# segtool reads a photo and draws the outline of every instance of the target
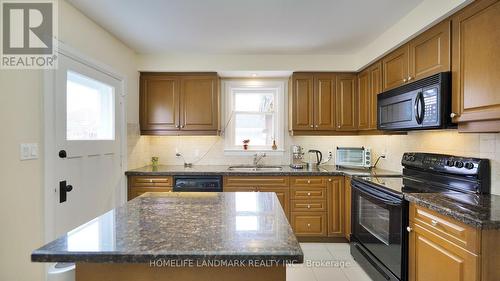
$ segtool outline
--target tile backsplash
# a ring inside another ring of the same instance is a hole
[[[296,143],[307,149],[317,149],[323,152],[325,158],[330,150],[334,153],[336,146],[365,146],[371,148],[375,159],[380,155],[385,154],[387,158],[381,160],[378,165],[379,168],[397,171],[403,169],[400,165],[402,154],[409,151],[418,152],[432,152],[436,153],[485,158],[490,159],[492,170],[492,193],[500,194],[500,133],[494,134],[461,134],[454,130],[446,130],[442,131],[433,131],[411,132],[406,135],[349,136],[287,136],[285,142],[285,150],[282,155],[267,156],[263,162],[267,164],[281,164],[285,165],[289,163],[289,146]],[[182,165],[182,161],[174,156],[177,151],[181,152],[188,162],[200,165],[215,165],[248,164],[252,162],[252,156],[232,156],[224,155],[224,141],[222,137],[214,136],[140,136],[138,124],[128,124],[128,167],[131,169],[149,165],[151,156],[158,156],[161,164],[176,165]],[[334,164],[334,159],[329,163]]]

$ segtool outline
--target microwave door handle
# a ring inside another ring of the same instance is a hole
[[[425,114],[424,110],[425,106],[422,92],[419,92],[415,100],[414,106],[414,110],[415,118],[417,122],[418,125],[422,124],[424,115]]]

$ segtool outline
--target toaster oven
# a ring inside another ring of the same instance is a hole
[[[335,164],[340,167],[355,168],[363,168],[367,169],[371,168],[372,164],[372,157],[370,148],[360,147],[337,147],[336,154]]]

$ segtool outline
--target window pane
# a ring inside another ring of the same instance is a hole
[[[272,145],[273,131],[273,114],[252,114],[236,113],[235,116],[235,141],[234,145],[242,145],[244,140],[249,139],[250,141],[249,146],[262,146],[266,145],[270,146]]]
[[[272,112],[274,109],[274,95],[272,91],[264,91],[260,90],[259,92],[239,91],[235,91],[234,94],[235,107],[234,111],[240,111],[263,112]]]
[[[67,91],[66,95],[67,101],[66,107],[67,111],[67,126],[66,136],[67,140],[113,140],[115,135],[114,128],[114,88],[108,85],[79,74],[74,72],[68,71],[67,76]]]

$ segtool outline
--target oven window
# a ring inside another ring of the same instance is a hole
[[[358,213],[358,220],[360,225],[367,231],[379,240],[385,244],[389,246],[390,222],[390,214],[389,210],[385,209],[378,205],[371,202],[363,197],[359,196],[358,199],[358,204],[359,208]]]

